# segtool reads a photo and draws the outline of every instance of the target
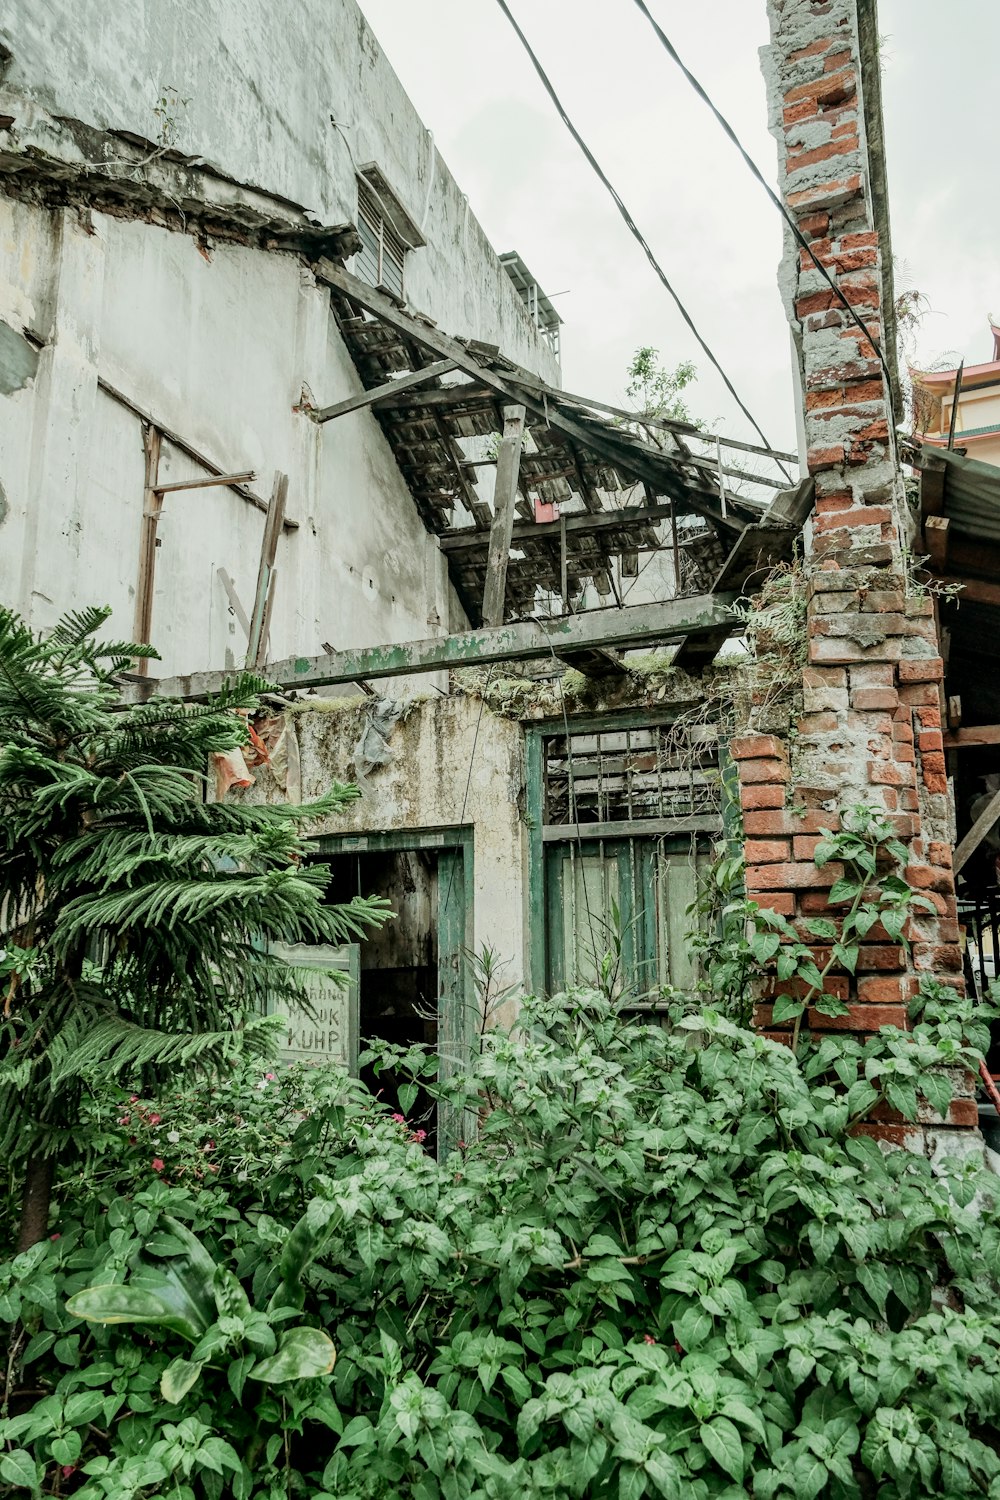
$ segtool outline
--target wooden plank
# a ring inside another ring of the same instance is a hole
[[[602,679],[625,676],[626,668],[620,655],[607,648],[592,648],[585,650],[563,649],[557,658],[566,665],[580,672],[585,676],[592,679]]]
[[[224,470],[177,433],[161,422],[152,414],[99,375],[97,383],[99,389],[142,421],[158,428],[163,439],[216,476],[224,474]],[[264,512],[268,510],[268,502],[252,492],[242,482],[231,485],[240,496],[255,507]],[[299,523],[286,516],[284,527],[289,530],[298,529]]]
[[[1000,744],[1000,725],[985,725],[954,729],[945,733],[943,739],[944,749],[956,749],[994,745]]]
[[[939,572],[947,569],[950,520],[943,515],[927,516],[924,525],[924,538],[932,567]]]
[[[253,470],[230,474],[221,474],[156,485],[156,490],[159,495],[216,486],[225,486],[235,488],[256,478]]]
[[[484,626],[498,626],[503,623],[506,588],[506,579],[518,486],[519,465],[524,433],[525,407],[519,404],[505,407],[503,413],[503,432],[499,448],[494,493],[494,508],[489,543],[482,615]]]
[[[224,588],[231,607],[248,640],[250,633],[250,622],[230,576],[225,568],[217,568],[217,574]]]
[[[159,428],[147,422],[143,428],[143,441],[145,460],[143,505],[138,573],[133,632],[133,641],[138,644],[149,644],[151,639],[151,622],[154,588],[158,520],[162,509],[162,496],[157,488],[157,480],[162,436]],[[142,658],[136,660],[136,670],[141,675],[148,673],[148,662]]]
[[[618,510],[603,510],[597,513],[563,514],[558,521],[544,522],[515,522],[512,533],[512,546],[524,541],[560,540],[563,526],[568,537],[580,533],[597,533],[608,530],[650,526],[670,518],[672,514],[671,503],[641,507],[631,506]],[[488,547],[488,536],[472,527],[443,534],[439,538],[440,549],[447,554],[481,551]]]
[[[730,611],[738,596],[734,593],[701,595],[543,619],[533,619],[441,637],[348,650],[315,657],[293,657],[267,666],[266,676],[282,690],[304,689],[377,678],[417,674],[460,666],[553,658],[563,649],[577,647],[644,648],[702,632],[734,629],[738,622]],[[123,681],[123,701],[145,701],[152,692],[185,699],[199,699],[218,692],[233,674],[223,671],[209,671],[145,683]]]
[[[246,663],[248,668],[256,668],[262,665],[266,639],[264,629],[265,616],[268,612],[268,601],[278,542],[282,528],[288,492],[288,475],[276,470],[270,505],[264,527],[257,582],[251,614]]]
[[[953,862],[953,871],[956,876],[1000,817],[1000,790],[991,799],[983,811],[955,850]]]
[[[377,387],[366,390],[335,404],[307,413],[313,421],[322,424],[353,411],[369,407],[384,397],[396,397],[403,391],[426,383],[457,368],[452,360],[443,359],[385,383]]]
[[[734,517],[721,518],[713,495],[711,504],[704,492],[687,485],[665,461],[661,465],[652,454],[629,450],[627,454],[609,435],[567,417],[556,405],[561,393],[532,378],[521,384],[517,377],[480,366],[459,341],[397,307],[391,300],[328,259],[321,260],[316,269],[318,277],[404,337],[448,360],[477,382],[499,393],[512,403],[524,404],[538,414],[552,430],[559,431],[612,464],[649,481],[659,492],[674,493],[698,513],[739,533],[743,523]]]

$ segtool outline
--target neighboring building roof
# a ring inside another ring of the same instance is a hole
[[[537,327],[544,332],[557,328],[563,321],[549,298],[542,289],[518,252],[511,251],[500,254],[499,259],[529,310]]]

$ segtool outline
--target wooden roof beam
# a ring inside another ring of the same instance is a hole
[[[738,621],[731,611],[738,595],[732,593],[695,596],[541,619],[536,618],[429,639],[359,648],[311,657],[292,657],[263,667],[262,674],[281,691],[304,690],[352,682],[445,670],[461,666],[558,658],[562,650],[611,648],[634,649],[664,644],[672,640],[737,629]],[[228,671],[205,671],[187,676],[146,680],[123,678],[123,702],[147,701],[153,695],[191,700],[205,698],[218,693],[234,674]]]

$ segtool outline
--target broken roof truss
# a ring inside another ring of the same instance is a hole
[[[653,442],[629,430],[637,415],[568,394],[507,359],[496,346],[448,336],[381,289],[375,289],[327,259],[317,266],[318,275],[330,288],[335,315],[365,391],[310,415],[322,424],[369,406],[378,418],[426,527],[440,538],[456,591],[473,625],[481,622],[492,508],[476,484],[479,473],[497,462],[489,441],[504,430],[504,407],[512,403],[526,408],[525,441],[517,478],[516,509],[522,520],[514,527],[506,580],[507,617],[532,613],[539,589],[570,602],[590,578],[604,598],[614,592],[613,558],[672,545],[663,538],[666,521],[678,522],[682,547],[711,543],[710,555],[728,556],[750,525],[758,526],[768,511],[767,499],[733,490],[725,481],[732,477],[772,490],[786,488],[786,480],[749,473],[720,459],[722,444],[782,463],[795,457],[707,435],[689,424],[653,421],[642,424],[657,433]],[[776,515],[767,529],[784,538],[786,554],[797,528],[794,519]],[[535,503],[560,507],[560,521],[539,523]],[[714,459],[695,452],[692,443],[718,443]],[[699,517],[706,524],[691,528],[688,517]]]

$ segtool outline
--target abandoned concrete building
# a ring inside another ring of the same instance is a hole
[[[902,449],[874,0],[770,0],[772,42],[764,61],[789,229],[780,280],[795,349],[801,452],[788,455],[615,409],[560,388],[559,317],[518,252],[494,253],[353,0],[272,8],[221,0],[174,25],[163,11],[124,4],[16,3],[0,23],[0,595],[39,627],[83,602],[111,602],[115,629],[156,645],[162,661],[122,686],[125,697],[205,695],[245,663],[273,682],[247,764],[220,768],[220,795],[306,800],[339,778],[362,788],[348,818],[317,832],[317,853],[334,867],[333,898],[358,890],[389,895],[399,920],[339,959],[354,976],[347,1017],[323,1015],[290,1040],[300,1052],[353,1054],[359,1033],[433,1042],[455,1060],[480,1022],[474,955],[488,948],[500,964],[497,993],[586,982],[609,950],[637,1007],[665,983],[688,990],[697,978],[686,938],[699,870],[720,838],[745,839],[747,892],[792,919],[825,910],[835,871],[812,861],[818,835],[858,800],[886,809],[909,853],[908,878],[932,897],[907,949],[885,937],[865,943],[856,971],[828,981],[850,1004],[846,1018],[809,1021],[859,1032],[906,1021],[906,1004],[923,973],[963,983],[954,864],[955,806],[943,736],[952,695],[951,743],[991,717],[988,693],[944,688],[940,604],[906,576],[921,516],[908,497],[902,460],[919,463],[927,519],[945,513],[940,472]],[[938,1133],[976,1125],[975,1100],[958,1096]],[[765,996],[758,1024],[780,1038]],[[947,472],[960,513],[962,474]]]

